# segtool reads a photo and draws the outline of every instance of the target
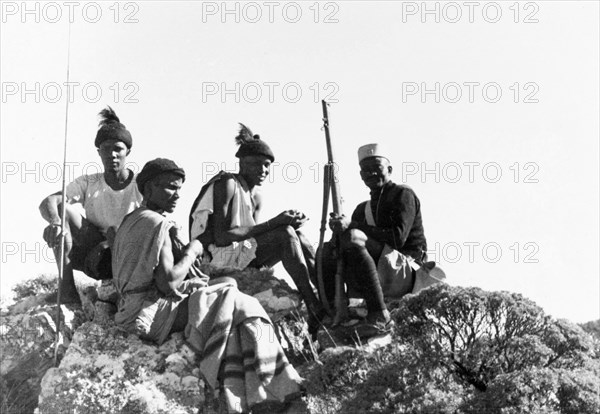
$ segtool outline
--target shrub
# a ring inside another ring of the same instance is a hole
[[[317,412],[340,413],[499,414],[575,414],[600,413],[597,395],[600,362],[592,338],[576,325],[564,320],[554,320],[533,302],[517,294],[505,292],[486,292],[477,288],[462,288],[439,284],[403,298],[392,313],[396,325],[391,344],[372,353],[356,350],[322,360],[323,365],[311,371],[308,379],[309,405]]]
[[[16,284],[12,289],[15,295],[14,301],[17,301],[26,297],[50,293],[56,291],[57,287],[57,275],[52,275],[43,274],[35,278]]]

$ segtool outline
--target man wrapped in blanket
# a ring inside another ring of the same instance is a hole
[[[165,341],[170,333],[184,330],[187,341],[201,356],[200,369],[207,384],[214,390],[219,386],[223,390],[228,412],[243,412],[276,402],[283,403],[299,396],[301,380],[294,368],[289,364],[275,335],[270,319],[257,300],[238,291],[235,282],[217,279],[211,281],[199,271],[197,258],[202,252],[202,245],[197,239],[185,246],[179,242],[173,222],[168,221],[164,215],[174,211],[185,176],[184,171],[171,160],[158,158],[147,163],[137,177],[137,184],[144,197],[142,206],[125,217],[117,233],[113,249],[112,264],[115,284],[121,296],[115,322],[127,330],[159,344]]]

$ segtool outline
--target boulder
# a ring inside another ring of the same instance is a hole
[[[197,365],[195,354],[185,343],[181,333],[175,334],[160,347],[122,331],[111,322],[104,325],[87,321],[76,333],[59,367],[49,369],[43,379],[37,413],[82,412],[139,413],[195,413],[204,403],[204,388]]]
[[[254,297],[258,300],[274,322],[299,308],[301,303],[301,297],[298,291],[289,286],[285,281],[275,276],[272,268],[264,268],[260,269],[248,268],[241,271],[231,268],[216,268],[210,265],[203,265],[201,270],[212,278],[226,276],[235,279],[238,285],[238,289],[242,292]]]
[[[45,295],[29,297],[10,308],[8,312],[2,315],[2,321],[0,325],[0,333],[2,340],[2,361],[0,365],[0,374],[5,375],[26,355],[33,353],[39,354],[43,358],[53,358],[55,344],[57,321],[57,306],[45,303]],[[63,304],[60,308],[61,321],[58,348],[59,357],[63,355],[70,343],[75,331],[86,319],[81,307],[77,305]],[[23,306],[24,301],[28,306]]]
[[[55,343],[57,323],[57,305],[47,304],[47,294],[33,296],[29,296],[2,310],[0,329],[0,344],[2,351],[2,357],[0,365],[0,393],[2,397],[2,408],[10,407],[8,412],[31,413],[37,404],[37,396],[40,391],[40,382],[46,370],[54,364]],[[81,307],[73,305],[60,305],[61,320],[57,353],[58,361],[62,357],[69,346],[75,331],[87,319]]]
[[[218,406],[211,392],[206,391],[198,367],[195,353],[186,345],[182,333],[175,334],[160,347],[120,330],[113,322],[115,307],[110,289],[105,282],[95,295],[91,292],[86,293],[85,297],[97,299],[93,305],[93,321],[84,323],[76,332],[58,368],[52,368],[47,371],[42,381],[37,412],[52,414],[60,412],[162,413],[185,413],[210,412],[210,407]],[[274,322],[277,334],[291,362],[305,362],[308,356],[303,356],[307,333],[305,318],[301,314],[299,294],[283,281],[275,277],[271,269],[236,271],[206,268],[211,277],[226,276],[235,278],[240,290],[257,298]]]

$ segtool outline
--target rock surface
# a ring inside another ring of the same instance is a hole
[[[0,333],[2,340],[2,360],[0,364],[0,374],[5,375],[26,355],[36,353],[45,358],[53,359],[56,333],[57,317],[57,306],[47,304],[44,296],[26,298],[24,302],[19,302],[6,313],[1,316]],[[75,331],[86,319],[85,315],[78,305],[60,305],[61,320],[58,352],[60,357],[68,347]]]
[[[181,333],[175,334],[160,347],[119,330],[112,322],[104,325],[88,321],[77,331],[69,348],[59,367],[49,369],[42,381],[38,412],[51,414],[67,412],[138,413],[196,413],[204,401],[203,385],[193,351],[185,344]]]
[[[113,319],[116,309],[114,289],[107,281],[101,285],[85,286],[80,291],[82,307],[60,306],[65,323],[61,326],[60,365],[52,369],[56,306],[46,304],[43,296],[26,298],[3,312],[1,325],[3,356],[0,372],[3,376],[2,386],[6,388],[6,382],[25,384],[16,397],[27,401],[22,412],[32,412],[38,404],[36,412],[52,414],[65,412],[132,413],[211,413],[218,409],[218,402],[204,386],[194,352],[186,345],[182,334],[176,334],[160,347],[123,332],[115,326]],[[318,342],[311,341],[306,321],[306,311],[301,302],[299,294],[284,281],[275,277],[270,269],[253,269],[240,272],[224,269],[215,270],[208,267],[202,270],[214,277],[227,276],[235,278],[239,289],[257,298],[274,322],[277,335],[290,361],[298,370],[301,375],[315,365],[321,351],[326,348],[344,345],[362,345],[371,349],[387,344],[390,338],[381,338],[360,344],[353,341],[342,341],[338,331],[321,329]],[[299,400],[288,412],[298,413],[307,412]]]
[[[46,370],[53,365],[57,322],[57,306],[46,303],[47,295],[39,295],[27,297],[2,311],[0,326],[1,351],[0,372],[3,399],[2,404],[3,408],[10,407],[16,412],[32,412],[37,403],[35,396],[40,392],[40,381]],[[86,320],[86,316],[79,306],[67,305],[60,305],[61,320],[58,347],[58,359],[62,357],[69,346],[75,331]]]
[[[208,412],[215,403],[211,393],[205,391],[194,352],[187,346],[181,333],[175,334],[160,347],[123,332],[114,325],[112,319],[115,309],[109,285],[103,284],[95,296],[91,291],[86,293],[87,298],[98,298],[92,306],[85,307],[93,310],[93,321],[84,323],[77,331],[59,367],[49,369],[43,377],[37,412],[52,414],[63,412],[140,413],[187,413]],[[283,346],[291,360],[301,360],[307,328],[298,310],[300,299],[298,293],[282,281],[274,277],[270,269],[258,270],[253,269],[235,273],[222,271],[215,276],[227,276],[236,278],[239,289],[257,298],[274,321]]]

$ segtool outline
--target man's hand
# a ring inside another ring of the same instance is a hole
[[[169,228],[169,234],[172,240],[181,240],[180,236],[179,236],[181,231],[181,227],[176,224],[175,222],[171,221],[170,223],[174,224]]]
[[[309,218],[303,213],[297,210],[287,210],[284,211],[274,218],[269,220],[269,224],[273,227],[286,226],[288,225],[294,227],[292,228],[297,229],[303,225]]]
[[[338,215],[332,212],[330,215],[329,226],[333,233],[337,235],[341,234],[347,230],[350,226],[351,220],[344,215]]]
[[[297,211],[296,212],[296,216],[293,221],[290,225],[296,230],[306,223],[309,219],[304,213]]]
[[[195,277],[184,282],[188,284],[187,285],[189,290],[194,290],[208,286],[208,284],[207,280],[202,279],[198,277]]]
[[[196,239],[193,239],[189,244],[185,252],[185,255],[193,256],[194,260],[196,258],[203,253],[203,247],[201,243],[201,242]]]
[[[54,248],[58,246],[60,242],[60,237],[62,229],[60,222],[58,223],[52,223],[47,226],[44,230],[43,234],[43,238],[50,248]]]

